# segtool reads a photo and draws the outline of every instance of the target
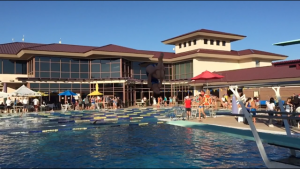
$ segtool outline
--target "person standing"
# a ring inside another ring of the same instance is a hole
[[[23,108],[23,112],[21,116],[22,118],[23,113],[27,113],[28,111],[28,101],[27,97],[24,97],[23,101],[22,99]]]
[[[38,112],[38,109],[39,101],[36,97],[33,101],[34,105],[35,111]]]
[[[10,113],[12,101],[9,96],[6,101],[6,104],[7,108],[6,106],[7,113]]]
[[[191,115],[191,98],[190,100],[189,96],[186,96],[185,102],[185,106],[187,115],[187,120],[189,120],[189,118]]]

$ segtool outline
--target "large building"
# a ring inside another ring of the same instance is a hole
[[[36,43],[14,42],[15,43],[0,44],[0,80],[1,88],[6,92],[12,92],[23,84],[36,91],[48,92],[50,101],[58,101],[57,93],[62,92],[68,89],[85,96],[95,89],[95,84],[99,83],[99,91],[106,95],[117,95],[130,105],[134,104],[135,100],[145,96],[149,99],[151,92],[145,82],[147,78],[145,70],[140,64],[144,62],[157,62],[160,51],[152,51],[140,50],[114,45],[112,44],[100,47],[59,44],[42,44]],[[203,83],[197,86],[189,86],[190,78],[197,75],[206,70],[213,71],[226,71],[268,66],[272,66],[272,61],[283,60],[288,56],[251,49],[247,49],[239,51],[231,50],[231,43],[245,38],[247,36],[202,29],[162,41],[164,44],[173,45],[175,53],[165,52],[165,59],[166,75],[162,91],[163,96],[177,95],[180,101],[186,95],[196,94]]]

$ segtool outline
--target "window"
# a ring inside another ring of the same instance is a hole
[[[222,46],[226,46],[226,41],[222,41]]]
[[[260,61],[256,61],[256,67],[260,67]]]
[[[15,64],[16,68],[16,74],[27,74],[27,62],[25,61],[16,61],[16,66]]]
[[[217,46],[221,45],[220,44],[220,40],[217,40],[216,43]]]
[[[118,63],[116,64],[111,64],[111,72],[116,72],[120,71],[120,64]]]
[[[35,62],[35,71],[39,71],[40,69],[39,70],[40,65],[39,67],[39,62]]]
[[[39,88],[39,83],[30,83],[30,88]]]
[[[64,72],[70,72],[70,64],[68,63],[61,63],[61,71]]]
[[[101,78],[110,78],[110,73],[101,73]]]
[[[40,88],[49,88],[49,83],[40,83]]]
[[[15,73],[14,68],[14,61],[3,59],[3,74],[14,74]]]
[[[89,65],[87,64],[80,64],[80,72],[89,72]]]
[[[101,63],[101,72],[110,72],[110,64],[108,63]]]
[[[95,79],[99,79],[100,77],[100,73],[92,73],[91,76],[91,78]]]
[[[117,73],[111,73],[111,78],[119,78],[120,77],[120,73],[119,72]]]
[[[204,44],[207,44],[208,42],[208,40],[206,39],[204,39]]]
[[[60,73],[58,72],[51,72],[51,78],[60,78]]]
[[[181,42],[180,44],[179,42],[179,48],[183,47],[182,46]]]
[[[99,73],[100,71],[100,64],[92,64],[91,67],[91,72]]]
[[[52,57],[51,60],[51,64],[53,62],[60,63],[60,58],[58,57]]]
[[[214,45],[214,40],[210,40],[210,45]]]
[[[43,62],[49,62],[51,58],[49,57],[40,57],[40,61]]]
[[[193,40],[194,45],[196,45],[197,40],[195,40],[197,39]]]
[[[80,84],[72,84],[72,88],[80,88]]]
[[[184,42],[184,47],[186,47],[186,42]]]
[[[48,72],[40,72],[40,77],[46,78],[50,78],[50,73]]]
[[[80,78],[84,79],[88,79],[89,77],[88,73],[81,73],[80,76]]]
[[[78,79],[79,77],[79,73],[71,73],[71,78]]]
[[[2,60],[0,58],[0,75],[2,72]]]
[[[50,88],[59,88],[59,84],[57,83],[50,83]]]
[[[51,63],[51,71],[60,71],[60,63]]]
[[[188,45],[191,46],[191,41],[190,42],[189,40]]]
[[[71,64],[71,72],[79,72],[79,64]]]
[[[40,71],[50,71],[50,64],[46,62],[40,62]]]
[[[61,78],[70,78],[70,73],[61,73]]]

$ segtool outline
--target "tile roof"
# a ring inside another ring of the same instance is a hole
[[[78,53],[84,53],[96,48],[98,47],[84,46],[78,45],[60,44],[55,43],[53,44],[47,44],[39,46],[33,47],[24,48],[27,50],[43,51],[60,52]]]
[[[99,47],[89,46],[74,45],[64,44],[56,44],[58,43],[50,44],[27,43],[23,42],[13,42],[15,43],[0,44],[0,54],[16,54],[22,50],[48,51],[54,52],[58,52],[81,53],[85,53],[89,51],[97,51],[118,52],[131,53],[142,54],[146,54],[153,55],[153,58],[158,58],[161,52],[159,51],[155,51],[139,50],[111,44]],[[259,54],[275,56],[281,56],[286,57],[288,56],[277,54],[251,49],[249,49],[238,51],[233,50],[229,51],[216,50],[204,49],[196,49],[194,50],[175,54],[171,52],[164,52],[165,56],[163,57],[166,59],[170,59],[188,55],[197,53],[218,54],[226,55],[239,56],[250,54]]]
[[[204,49],[197,49],[193,50],[185,52],[174,54],[174,58],[188,55],[198,53],[215,54],[225,55],[240,56],[251,54],[258,54],[274,56],[278,56],[287,57],[287,56],[279,54],[278,54],[267,52],[251,49],[249,49],[238,51],[233,50],[229,51],[216,50]]]
[[[285,65],[295,64],[299,64],[300,63],[300,59],[295,59],[297,60],[291,60],[283,61],[273,62],[272,65],[275,66],[284,66],[282,65],[286,66]]]
[[[45,44],[32,43],[18,42],[12,42],[14,43],[0,44],[0,54],[16,54],[21,50],[25,48],[38,46],[43,45]]]
[[[296,78],[300,77],[300,71],[295,70],[288,67],[281,67],[268,66],[264,67],[259,67],[243,69],[224,71],[222,71],[212,72],[223,76],[225,77],[223,79],[213,80],[207,80],[210,82],[236,82],[245,81],[260,80],[271,79],[292,78]],[[205,81],[202,81],[198,80],[200,81],[195,81],[195,83],[205,83]]]
[[[235,34],[223,32],[210,30],[206,29],[201,29],[199,30],[198,30],[187,33],[171,38],[168,39],[163,41],[162,42],[170,40],[181,37],[192,34],[197,32],[210,33],[217,34],[226,35],[237,36],[241,37],[245,37],[247,36]]]

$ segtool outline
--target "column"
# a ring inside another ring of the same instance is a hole
[[[7,83],[3,83],[3,92],[7,93]]]

